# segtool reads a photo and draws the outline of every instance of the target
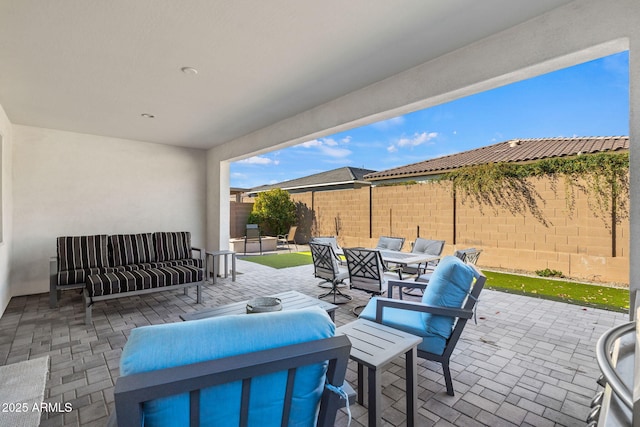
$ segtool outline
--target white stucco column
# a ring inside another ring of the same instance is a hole
[[[230,229],[230,210],[229,161],[223,158],[220,149],[215,148],[207,151],[207,183],[206,188],[207,194],[206,247],[207,250],[220,250],[229,248]]]
[[[630,274],[630,305],[629,318],[634,320],[636,307],[635,302],[640,293],[640,264],[639,260],[640,252],[640,32],[636,29],[635,33],[630,35],[629,46],[629,77],[630,103],[629,107],[630,153],[630,236],[629,254]]]

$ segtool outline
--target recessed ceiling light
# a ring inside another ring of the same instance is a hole
[[[143,113],[140,115],[144,118],[152,119],[156,117],[152,114],[147,113]]]
[[[181,71],[186,74],[194,75],[198,74],[198,70],[192,67],[188,67],[186,66],[181,68]]]

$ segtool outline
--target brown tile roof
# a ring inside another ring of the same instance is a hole
[[[412,176],[428,175],[471,165],[502,162],[524,162],[547,158],[608,151],[629,150],[629,136],[620,136],[618,137],[583,137],[561,138],[521,139],[511,140],[492,145],[399,167],[365,175],[365,179],[374,180]]]

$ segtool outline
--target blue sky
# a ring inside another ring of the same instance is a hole
[[[361,167],[379,171],[488,145],[515,138],[538,138],[564,136],[610,136],[629,135],[629,107],[628,51],[610,56],[468,97],[327,137],[309,141],[295,146],[232,163],[230,181],[232,187],[248,188],[285,181],[345,166]]]

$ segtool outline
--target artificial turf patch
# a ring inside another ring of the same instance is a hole
[[[296,252],[292,253],[272,254],[266,255],[242,257],[243,260],[252,262],[278,269],[293,267],[304,265],[312,264],[313,262],[310,252]]]
[[[629,312],[629,289],[617,288],[588,284],[558,280],[554,280],[518,275],[497,272],[485,271],[487,279],[486,288],[502,291],[564,302],[574,304],[621,312]]]

